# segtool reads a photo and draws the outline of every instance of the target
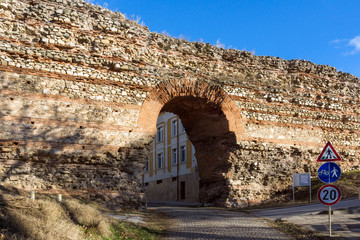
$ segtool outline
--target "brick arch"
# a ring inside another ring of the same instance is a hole
[[[229,124],[229,131],[236,133],[236,134],[243,133],[243,121],[236,105],[226,92],[219,86],[204,81],[200,81],[185,79],[180,80],[170,80],[164,81],[159,84],[150,92],[142,105],[137,124],[139,131],[146,133],[154,133],[156,130],[156,123],[159,113],[166,104],[177,97],[192,97],[206,100],[206,103],[212,106],[217,107],[225,114]]]
[[[196,156],[198,164],[199,176],[201,180],[199,197],[201,202],[212,202],[218,205],[223,205],[229,197],[229,190],[231,187],[226,175],[229,171],[231,167],[231,157],[238,148],[236,136],[242,132],[242,120],[238,109],[234,102],[220,86],[210,84],[204,81],[185,80],[177,81],[171,81],[161,82],[150,92],[141,109],[138,125],[140,130],[151,134],[155,134],[156,128],[156,123],[158,116],[161,111],[172,112],[179,116],[185,128],[188,135],[196,150]]]

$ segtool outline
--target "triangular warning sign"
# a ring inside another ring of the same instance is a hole
[[[340,157],[330,142],[329,143],[328,141],[323,150],[319,156],[317,160],[317,162],[337,161],[341,161],[341,159]]]

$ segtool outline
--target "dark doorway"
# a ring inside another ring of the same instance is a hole
[[[185,181],[181,182],[180,183],[180,199],[183,200],[185,199]]]

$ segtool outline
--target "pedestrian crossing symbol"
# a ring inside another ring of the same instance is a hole
[[[337,161],[341,161],[341,159],[340,157],[330,142],[329,143],[328,141],[323,150],[319,156],[317,160],[317,162]]]

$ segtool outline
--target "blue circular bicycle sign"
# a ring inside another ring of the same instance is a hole
[[[331,162],[326,162],[319,167],[318,172],[317,170],[318,177],[322,182],[327,183],[331,183],[335,182],[339,179],[341,174],[341,170],[339,166],[335,163]]]

